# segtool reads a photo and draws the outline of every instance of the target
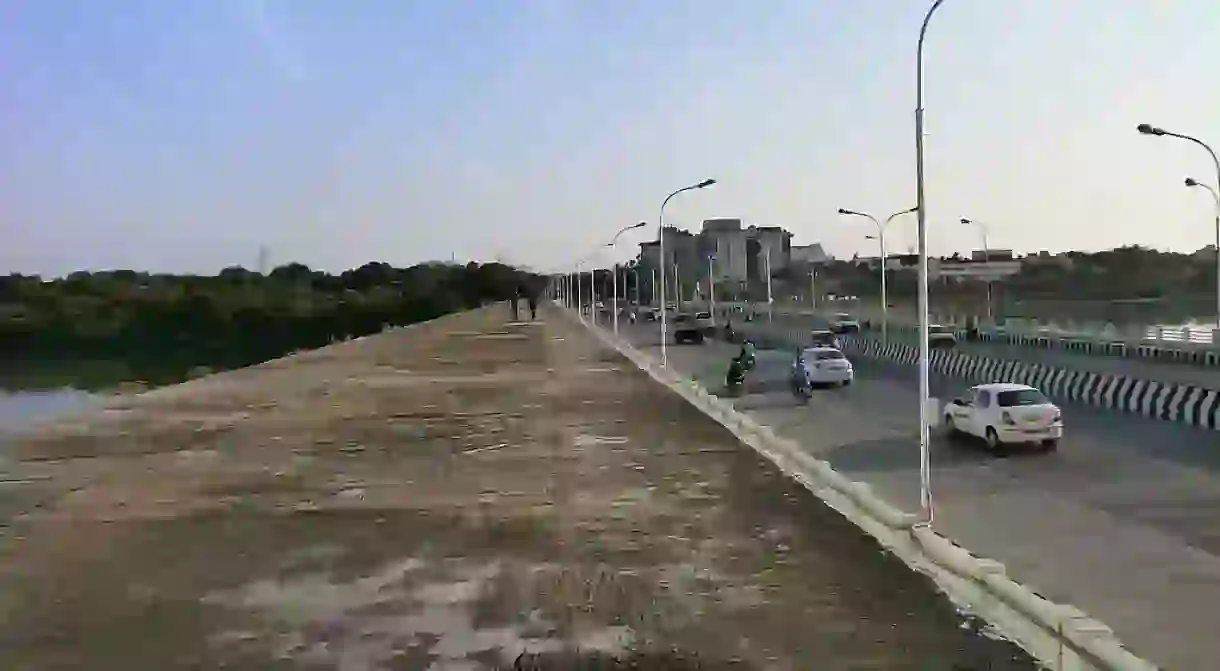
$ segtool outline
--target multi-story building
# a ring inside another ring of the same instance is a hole
[[[706,294],[709,272],[719,291],[746,292],[751,286],[765,283],[768,263],[773,273],[787,267],[791,262],[791,233],[779,227],[744,227],[741,218],[716,218],[704,220],[700,233],[694,234],[671,227],[664,229],[666,280],[672,286],[676,267],[678,285],[684,296],[697,292],[701,295]],[[640,244],[640,266],[647,275],[640,281],[650,281],[652,270],[659,267],[660,244],[657,240]]]
[[[720,218],[704,220],[702,234],[712,258],[712,273],[718,282],[744,282],[747,277],[747,256],[746,239],[740,218]]]

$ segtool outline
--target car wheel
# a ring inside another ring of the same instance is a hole
[[[1050,439],[1042,441],[1043,452],[1053,452],[1057,450],[1058,444],[1058,439]]]
[[[996,456],[1005,456],[1007,452],[1006,448],[1000,440],[996,431],[993,427],[987,427],[985,434],[985,438],[989,451]]]
[[[952,414],[944,414],[943,422],[945,433],[948,437],[953,438],[958,437],[960,434],[956,426]]]

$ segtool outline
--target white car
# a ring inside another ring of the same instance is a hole
[[[1006,445],[1039,443],[1046,451],[1055,450],[1063,433],[1062,412],[1041,391],[1028,385],[1009,383],[990,383],[973,387],[964,395],[955,399],[945,406],[944,427],[951,434],[964,434],[984,439],[993,453],[1003,453]]]
[[[802,356],[806,362],[809,373],[810,383],[817,385],[836,385],[843,386],[850,385],[854,380],[854,370],[852,364],[838,348],[825,346],[815,346],[802,349]]]

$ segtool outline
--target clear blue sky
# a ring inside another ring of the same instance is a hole
[[[550,269],[582,255],[626,224],[655,219],[660,198],[678,186],[712,176],[722,183],[672,204],[671,223],[693,227],[709,216],[741,216],[753,224],[786,226],[801,244],[820,240],[834,254],[873,253],[865,223],[836,216],[838,206],[885,214],[914,204],[913,74],[915,37],[926,2],[919,0],[620,0],[593,2],[574,0],[12,0],[0,8],[0,235],[0,270],[49,273],[117,267],[192,272],[256,262],[259,244],[269,245],[274,263],[296,260],[333,271],[376,259],[403,265],[430,259],[500,258]],[[1212,241],[1210,197],[1181,183],[1187,174],[1213,182],[1214,170],[1204,151],[1182,142],[1138,136],[1133,127],[1144,120],[1220,144],[1220,17],[1213,0],[946,0],[931,30],[927,62],[928,198],[933,253],[977,247],[978,235],[956,223],[962,216],[991,222],[992,246],[1031,250],[1095,249],[1133,243],[1191,251]],[[895,224],[893,249],[914,243],[913,219]],[[639,235],[620,244],[620,257],[632,256]]]

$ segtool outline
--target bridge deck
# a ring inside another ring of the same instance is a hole
[[[509,668],[522,651],[553,652],[549,663],[525,668],[580,669],[557,651],[578,646],[586,656],[675,649],[700,656],[699,666],[674,662],[662,668],[736,668],[1030,669],[1032,664],[1012,646],[964,630],[955,611],[925,583],[711,422],[562,318],[531,324],[505,324],[495,311],[479,311],[117,401],[104,411],[45,427],[8,449],[7,481],[0,495],[0,668],[337,668],[456,669]]]

